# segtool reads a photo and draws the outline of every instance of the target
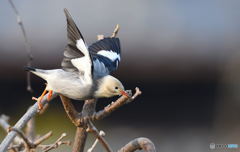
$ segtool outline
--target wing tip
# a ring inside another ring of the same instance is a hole
[[[68,10],[66,9],[68,8],[64,8],[64,13],[68,21],[69,18],[71,18],[71,16]]]

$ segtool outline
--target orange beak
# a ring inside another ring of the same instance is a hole
[[[125,96],[129,98],[129,94],[125,91],[124,90],[120,90],[120,93]]]

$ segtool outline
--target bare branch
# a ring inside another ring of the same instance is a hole
[[[9,117],[5,115],[1,115],[0,118],[0,125],[7,133],[9,129],[11,127],[9,123],[8,124]],[[20,144],[22,141],[22,139],[18,137],[16,137],[15,139],[14,137],[14,142],[18,144]]]
[[[59,147],[59,146],[64,144],[69,145],[72,143],[69,141],[62,141],[63,138],[67,136],[66,132],[65,134],[64,132],[53,144],[49,145],[40,145],[42,146],[39,146],[43,148],[43,152],[47,152],[53,149],[55,149]]]
[[[117,36],[118,33],[120,28],[119,24],[117,24],[111,36],[112,38]]]
[[[65,111],[67,114],[72,123],[76,126],[80,126],[81,124],[80,117],[81,119],[80,112],[79,114],[73,105],[70,99],[62,95],[60,95],[61,100],[63,104]]]
[[[92,115],[91,120],[98,120],[102,119],[111,114],[111,113],[127,103],[129,103],[133,101],[137,96],[141,95],[142,92],[141,92],[139,88],[134,89],[136,90],[135,94],[131,97],[129,98],[125,96],[122,96],[116,100],[117,101],[111,103],[111,104],[107,106],[102,110]],[[129,94],[131,94],[130,91]]]
[[[103,136],[100,135],[100,133],[90,120],[88,122],[88,128],[90,132],[93,132],[97,139],[101,142],[103,146],[106,150],[108,152],[113,152],[112,148],[110,146],[107,142],[103,137]]]
[[[14,131],[23,139],[24,143],[24,145],[25,145],[27,149],[35,148],[36,146],[30,141],[29,140],[24,134],[22,131],[15,128],[11,128],[10,126],[9,131]]]
[[[87,118],[92,115],[95,111],[96,104],[97,100],[96,99],[92,99],[90,100],[85,100],[82,110],[81,114],[82,118],[79,119],[82,125],[78,127],[77,128],[75,135],[75,139],[74,140],[72,152],[83,152],[84,150],[86,139],[88,134],[86,130],[87,129],[86,120],[83,118]]]
[[[0,125],[6,132],[10,126],[8,123],[9,119],[9,117],[5,115],[1,115],[0,118]]]
[[[100,40],[104,39],[104,35],[97,35],[97,40]]]
[[[38,106],[37,101],[33,106],[28,109],[27,111],[18,121],[13,127],[14,128],[19,129],[19,130],[23,128],[31,118],[32,118],[37,114],[38,110]],[[8,148],[8,147],[13,140],[17,134],[16,132],[12,131],[11,130],[8,134],[3,140],[0,146],[0,152],[5,152]],[[45,105],[48,102],[47,99],[48,94],[46,94],[43,99],[41,103],[43,104],[41,105]],[[53,93],[53,95],[51,99],[51,100],[55,98],[58,95],[55,93]]]
[[[97,144],[99,140],[98,137],[94,142],[92,146],[86,151],[89,152],[93,152],[93,151]],[[105,136],[105,132],[101,130],[100,129],[99,135],[103,137]]]
[[[34,145],[38,145],[45,141],[46,140],[50,137],[52,136],[52,131],[51,131],[46,134],[42,136],[36,140],[34,141]]]
[[[34,117],[32,118],[31,118],[27,124],[25,131],[25,133],[29,140],[32,142],[35,140],[35,117]]]
[[[28,57],[28,61],[27,66],[31,66],[32,64],[33,57],[30,44],[29,43],[27,36],[26,31],[23,24],[21,17],[17,9],[12,1],[13,0],[9,0],[9,2],[16,16],[18,25],[19,25],[23,35],[24,39],[24,43],[25,47]],[[30,72],[27,72],[27,89],[29,92],[33,92],[31,85],[31,83]]]
[[[144,150],[146,152],[156,152],[155,146],[154,145],[152,141],[147,138],[146,138],[140,137],[142,138],[137,138],[131,141],[119,150],[117,151],[120,152],[133,152],[137,150]]]

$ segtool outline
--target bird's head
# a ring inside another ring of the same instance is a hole
[[[122,84],[119,80],[112,76],[108,75],[109,76],[106,76],[98,80],[98,87],[95,93],[95,96],[99,98],[100,97],[110,97],[118,95],[124,95],[128,97],[129,96],[124,89],[123,85]]]

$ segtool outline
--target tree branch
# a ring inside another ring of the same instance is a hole
[[[90,120],[88,122],[88,128],[90,132],[93,132],[97,139],[101,142],[103,146],[106,150],[108,152],[113,152],[112,148],[110,146],[100,133]]]
[[[38,111],[38,106],[37,101],[33,106],[28,109],[27,111],[18,121],[13,127],[17,129],[21,129],[20,130],[26,125],[28,121],[36,115]],[[8,148],[8,147],[10,144],[14,139],[17,134],[15,131],[10,131],[7,135],[3,140],[0,146],[0,152],[5,152]],[[47,102],[47,98],[48,94],[46,94],[43,99],[42,102],[42,103],[44,106]],[[53,93],[53,95],[51,99],[51,100],[55,98],[58,95],[55,93]]]
[[[91,120],[100,120],[111,114],[113,112],[122,106],[135,100],[135,98],[142,94],[142,93],[138,87],[136,87],[135,90],[136,90],[135,94],[131,97],[129,98],[125,96],[122,96],[116,100],[117,101],[111,103],[111,104],[107,106],[102,110],[96,113],[95,113],[91,116]],[[128,93],[131,94],[131,92]]]
[[[70,99],[60,94],[59,96],[60,96],[64,109],[72,123],[76,126],[80,126],[81,125],[81,121],[80,120],[81,116],[79,115],[81,115],[75,108],[72,103]]]
[[[35,148],[37,146],[33,144],[24,134],[21,130],[14,128],[10,127],[9,130],[10,131],[14,131],[23,139],[25,147],[26,147],[26,148],[28,152],[31,148]]]
[[[0,126],[8,133],[9,128],[11,127],[9,123],[8,124],[9,118],[9,117],[5,115],[1,115],[0,118]],[[22,141],[22,139],[18,137],[16,137],[15,139],[14,137],[14,142],[18,144],[20,144]]]
[[[133,152],[137,150],[144,150],[146,152],[156,152],[155,146],[154,145],[152,141],[147,138],[146,138],[140,137],[142,138],[137,138],[131,141],[119,150],[117,151],[120,152]]]
[[[92,146],[86,151],[89,152],[93,152],[93,151],[97,144],[99,140],[98,137],[94,142]],[[100,129],[99,135],[103,137],[105,136],[105,132],[101,130]]]
[[[17,9],[12,1],[13,0],[9,0],[9,2],[16,16],[17,20],[17,22],[22,32],[24,39],[25,50],[26,50],[28,57],[28,61],[27,66],[29,66],[29,68],[32,64],[33,57],[30,44],[29,44],[25,28],[24,27],[21,17]],[[32,92],[33,92],[31,85],[31,77],[30,72],[27,72],[27,91]]]
[[[81,114],[82,118],[79,119],[79,122],[81,122],[81,125],[79,126],[77,126],[76,135],[75,133],[75,138],[73,146],[72,152],[83,152],[84,150],[85,144],[87,137],[88,134],[86,130],[87,129],[86,120],[82,119],[83,117],[87,118],[92,115],[95,111],[96,103],[96,99],[93,99],[89,100],[85,100]]]
[[[114,37],[116,37],[118,33],[120,28],[119,24],[117,24],[111,36],[111,38]]]
[[[66,132],[65,134],[64,132],[53,144],[49,145],[43,145],[39,146],[42,147],[43,151],[43,152],[47,152],[53,149],[55,149],[59,147],[60,145],[65,144],[70,145],[71,144],[70,141],[62,141],[63,138],[67,136]]]

